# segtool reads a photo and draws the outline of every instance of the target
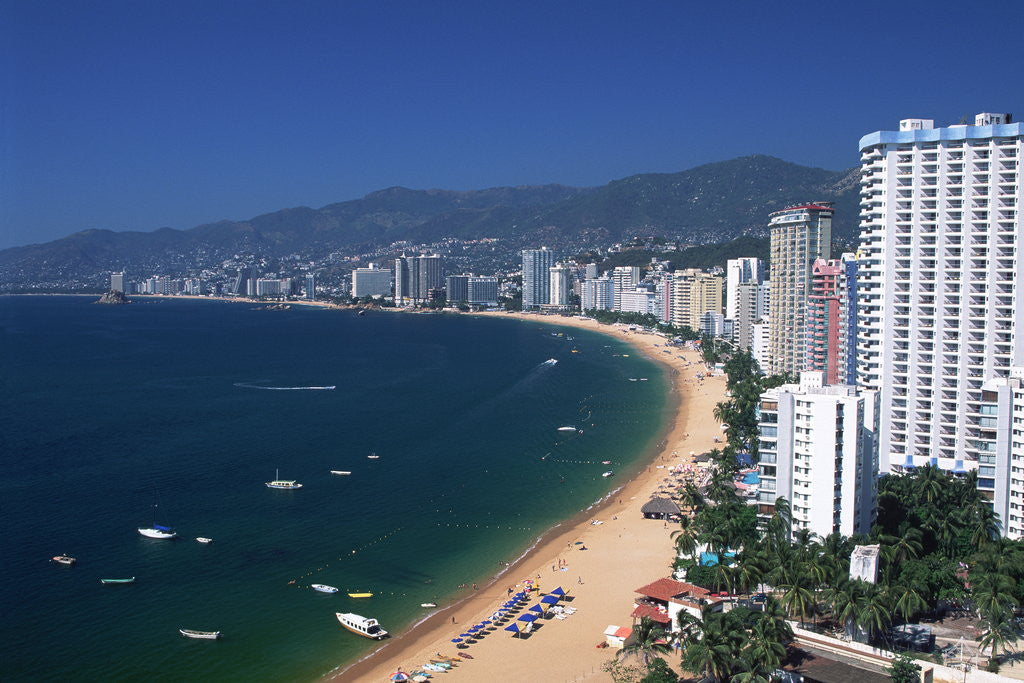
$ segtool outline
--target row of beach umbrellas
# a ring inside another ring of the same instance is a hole
[[[465,640],[472,639],[481,631],[507,618],[509,612],[518,608],[528,597],[528,591],[522,591],[514,594],[491,615],[490,619],[486,619],[470,627],[464,632],[449,641],[461,647]],[[565,596],[565,591],[560,587],[558,587],[540,599],[538,604],[531,606],[512,623],[504,627],[504,630],[516,634],[520,632],[518,622],[530,623],[539,618],[549,606],[556,604]]]

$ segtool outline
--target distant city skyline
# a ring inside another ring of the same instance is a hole
[[[982,2],[953,22],[937,6],[893,6],[877,2],[831,7],[799,2],[780,7],[745,1],[724,5],[581,5],[501,4],[356,6],[322,2],[256,4],[241,12],[231,5],[105,3],[96,5],[8,3],[0,22],[0,87],[6,94],[0,152],[0,248],[47,241],[88,228],[149,231],[165,226],[182,229],[221,219],[241,220],[289,206],[320,206],[395,185],[417,188],[474,189],[506,185],[559,183],[588,187],[636,173],[681,171],[705,163],[758,153],[834,170],[857,166],[856,139],[906,116],[934,117],[941,126],[976,111],[1024,111],[1024,95],[1005,87],[1005,78],[1022,65],[1015,34],[1024,6]]]

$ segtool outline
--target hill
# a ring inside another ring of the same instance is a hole
[[[635,235],[663,235],[691,243],[721,242],[744,235],[764,236],[769,212],[805,201],[835,201],[837,211],[834,223],[835,235],[850,241],[855,235],[858,209],[857,184],[859,170],[833,171],[802,166],[771,157],[758,155],[709,164],[672,174],[638,174],[591,189],[555,185],[492,188],[472,191],[418,190],[395,187],[319,208],[297,207],[269,213],[244,221],[221,221],[182,231],[165,228],[152,232],[83,231],[52,242],[0,250],[0,290],[53,286],[96,286],[104,282],[108,271],[125,269],[136,274],[157,273],[175,274],[217,265],[237,254],[251,254],[271,260],[294,254],[305,260],[321,260],[333,253],[354,254],[371,252],[394,242],[431,243],[447,237],[466,239],[497,238],[509,253],[528,245],[544,244],[564,250],[601,246]]]

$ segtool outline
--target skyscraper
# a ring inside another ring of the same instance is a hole
[[[125,293],[124,271],[120,272],[112,272],[110,278],[110,290]]]
[[[376,263],[369,263],[367,267],[354,269],[352,273],[352,296],[358,298],[369,296],[387,296],[392,294],[392,275],[391,271],[379,268]]]
[[[454,303],[467,302],[469,297],[468,286],[470,275],[449,275],[446,279],[446,298],[449,303]]]
[[[633,292],[640,281],[640,268],[635,266],[618,266],[613,269],[611,273],[614,289],[614,301],[613,306],[614,310],[621,310],[621,299],[623,292]]]
[[[423,255],[416,257],[411,275],[410,288],[416,301],[427,301],[431,299],[431,290],[440,290],[444,284],[444,279],[441,255]]]
[[[614,304],[614,284],[608,275],[598,278],[585,280],[583,284],[583,289],[581,297],[582,301],[581,306],[583,310],[611,310]]]
[[[696,269],[688,269],[674,272],[671,283],[670,310],[670,321],[673,325],[684,326],[696,331],[700,329],[702,315],[709,311],[716,313],[722,313],[722,277]]]
[[[833,260],[816,259],[812,265],[812,284],[807,306],[807,347],[805,359],[805,369],[823,371],[825,384],[855,384],[855,377],[848,374],[851,339],[856,337],[856,319],[851,320],[851,297],[855,297],[855,277],[847,266],[851,262],[857,264],[852,254],[844,254],[841,259]]]
[[[754,326],[767,319],[769,300],[769,285],[767,281],[761,283],[749,281],[737,284],[734,300],[736,307],[736,317],[732,318],[734,327],[734,338],[739,348],[744,349],[751,349],[754,343]]]
[[[770,274],[771,288],[769,323],[770,366],[767,370],[774,374],[786,372],[797,373],[805,369],[806,339],[806,310],[808,298],[811,293],[812,265],[817,258],[829,259],[831,247],[831,226],[833,211],[830,204],[820,203],[792,207],[770,214]]]
[[[570,268],[562,264],[557,264],[549,269],[549,304],[559,306],[566,306],[569,304],[572,279],[572,274]]]
[[[736,320],[739,316],[739,284],[752,283],[758,284],[764,281],[765,277],[764,265],[761,259],[754,257],[743,257],[745,258],[731,259],[727,260],[726,269],[726,304],[725,317]]]
[[[308,300],[315,300],[315,276],[312,272],[305,276],[305,298]]]
[[[394,291],[395,305],[401,305],[412,300],[411,288],[410,267],[410,258],[404,255],[396,257],[394,267]]]
[[[549,270],[554,264],[554,254],[544,246],[540,249],[522,251],[522,259],[523,295],[522,306],[524,310],[535,309],[549,302],[550,296],[550,275]]]
[[[1024,224],[1019,206],[1024,125],[1010,122],[1009,114],[978,114],[974,124],[936,128],[930,119],[901,120],[898,131],[878,131],[861,138],[861,259],[858,263],[858,375],[860,384],[881,392],[880,456],[883,469],[897,471],[931,462],[949,471],[979,470],[979,487],[1000,514],[1021,516],[1020,498],[1010,494],[1024,489],[1020,472],[1010,472],[1010,450],[1023,439],[1009,427],[1009,406],[994,387],[1009,380],[1012,366],[1024,366],[1024,257]],[[1007,500],[1016,500],[1017,510],[1008,509]]]

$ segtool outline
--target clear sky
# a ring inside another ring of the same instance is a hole
[[[507,0],[277,2],[209,0],[0,1],[0,247],[50,240],[86,228],[150,230],[165,226],[183,229],[219,219],[242,219],[292,205],[320,206],[386,187],[469,189],[524,184],[595,185],[638,172],[670,172],[757,152],[837,170],[857,164],[857,139],[874,130],[894,128],[903,117],[933,118],[943,126],[980,111],[1008,111],[1024,118],[1024,91],[1021,87],[1024,3],[1017,0],[958,2],[787,0],[566,2]]]

